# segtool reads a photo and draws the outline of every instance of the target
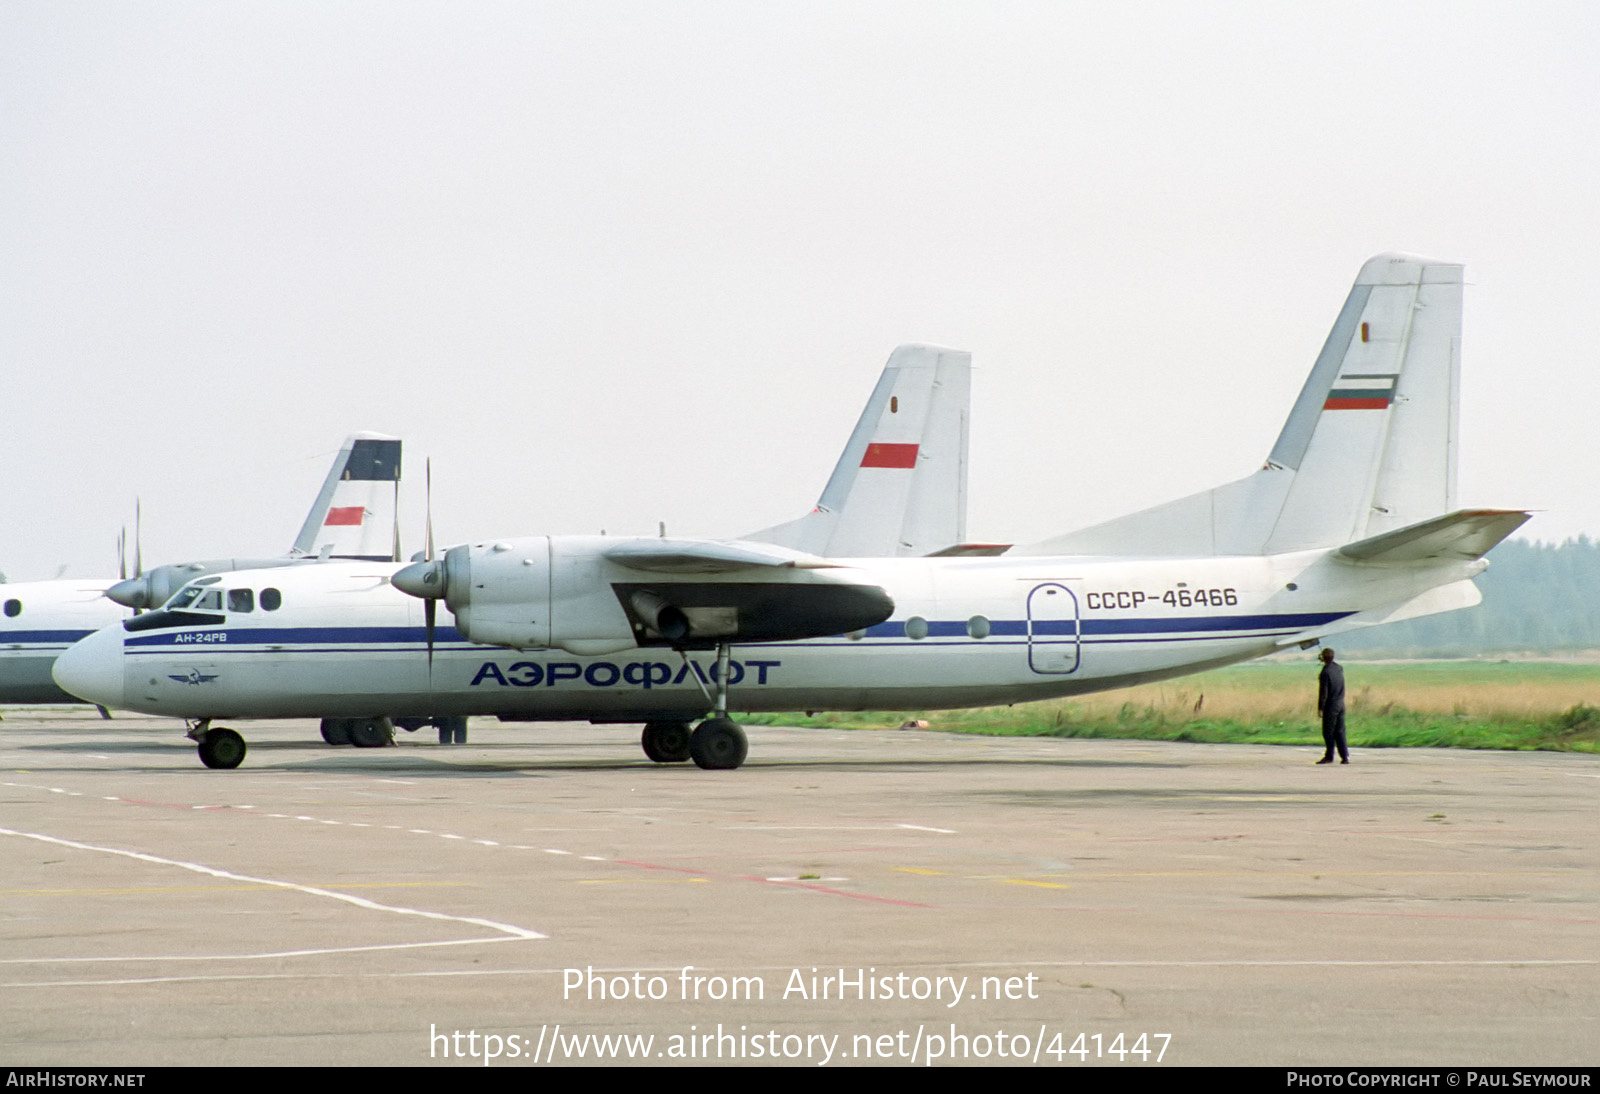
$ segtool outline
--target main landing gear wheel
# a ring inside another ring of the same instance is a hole
[[[440,745],[461,744],[467,743],[467,718],[462,716],[441,719],[438,723],[438,737]]]
[[[385,720],[360,718],[347,720],[350,743],[357,747],[366,748],[384,747],[393,743],[392,729]]]
[[[658,763],[680,763],[691,759],[691,736],[688,724],[675,722],[651,722],[644,725],[641,744],[648,759]]]
[[[690,756],[701,769],[714,770],[734,769],[739,767],[747,757],[748,741],[742,727],[724,716],[705,719],[694,731],[689,742]]]
[[[347,745],[351,743],[349,728],[350,719],[338,718],[323,718],[320,724],[320,732],[323,740],[327,743],[334,746]]]
[[[236,769],[243,760],[247,751],[245,741],[237,732],[226,728],[208,729],[198,744],[199,756],[204,765],[213,769]]]

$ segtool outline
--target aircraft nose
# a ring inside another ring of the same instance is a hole
[[[108,707],[123,706],[125,687],[121,625],[117,624],[94,633],[81,640],[58,657],[53,668],[53,678],[63,690],[88,702]]]

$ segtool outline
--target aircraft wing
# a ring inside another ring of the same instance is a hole
[[[830,567],[834,564],[818,557],[768,544],[668,538],[630,539],[600,552],[608,560],[631,569],[662,573],[707,574],[762,567],[812,569]]]

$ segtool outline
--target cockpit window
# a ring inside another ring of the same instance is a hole
[[[260,596],[260,605],[264,611],[275,611],[281,606],[282,600],[281,592],[275,588],[268,588],[262,590]]]
[[[180,590],[165,606],[168,609],[173,610],[185,608],[194,602],[204,590],[199,584],[191,584]]]
[[[196,610],[220,611],[222,607],[222,591],[214,589],[205,592],[193,605]]]
[[[163,607],[174,610],[186,608],[192,605],[216,610],[221,610],[220,598],[214,603],[209,600],[198,605],[194,603],[208,587],[219,583],[222,579],[221,575],[212,575],[206,577],[198,578],[182,587]]]
[[[229,612],[245,613],[253,611],[254,603],[254,596],[251,589],[234,589],[227,592],[227,608]]]
[[[22,612],[22,605],[20,600],[14,598],[5,600],[4,607],[4,614],[8,617],[16,617]]]

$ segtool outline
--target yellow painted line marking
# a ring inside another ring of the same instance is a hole
[[[894,867],[893,869],[899,872],[903,872],[920,875],[941,876],[947,876],[945,871],[934,870],[930,869],[903,867]]]
[[[1020,885],[1053,889],[1064,889],[1070,887],[1069,885],[1057,883],[1038,881],[1016,878],[999,879],[1006,884]]]

